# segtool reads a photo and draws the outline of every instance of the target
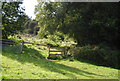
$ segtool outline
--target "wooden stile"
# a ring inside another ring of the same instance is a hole
[[[58,56],[61,55],[61,56],[65,54],[65,48],[63,47],[49,47],[49,53],[48,51],[49,56],[48,57],[54,56]],[[58,49],[59,49],[59,50],[58,51]],[[55,53],[54,54],[54,52],[55,52]]]

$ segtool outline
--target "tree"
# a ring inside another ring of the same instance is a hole
[[[34,20],[28,20],[25,24],[25,32],[29,34],[32,34],[37,35],[38,31],[39,31],[40,27],[38,27],[38,22]]]
[[[119,22],[118,15],[119,8],[118,3],[85,3],[67,2],[62,3],[60,2],[44,2],[46,3],[41,3],[36,7],[37,15],[36,20],[39,21],[40,27],[43,28],[39,31],[41,32],[45,32],[45,31],[49,33],[50,34],[55,33],[55,31],[60,31],[64,33],[64,34],[68,34],[69,36],[74,37],[77,41],[79,45],[92,44],[99,44],[103,42],[107,42],[105,43],[115,46],[119,45],[118,44],[118,37],[120,36],[118,22]],[[115,42],[113,45],[113,41]]]
[[[19,31],[22,31],[24,27],[23,26],[26,21],[28,18],[28,16],[22,11],[24,10],[21,6],[20,8],[20,4],[22,4],[22,2],[3,2],[2,7],[2,38],[6,39],[6,37],[7,39],[9,35],[13,35]]]

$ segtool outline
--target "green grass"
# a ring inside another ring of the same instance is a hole
[[[26,45],[24,48],[23,52],[21,55],[19,52],[20,46],[11,46],[3,47],[2,58],[2,79],[118,79],[118,69],[115,69],[106,67],[98,66],[87,63],[82,62],[74,60],[75,61],[71,61],[63,59],[64,60],[49,61],[44,58],[48,56],[47,52],[47,48],[39,49],[39,47],[33,45],[29,46]]]

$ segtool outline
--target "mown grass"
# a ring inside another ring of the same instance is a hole
[[[19,47],[21,46],[11,46],[3,47],[2,58],[2,79],[118,79],[118,69],[116,69],[105,67],[93,65],[88,63],[84,63],[79,61],[73,60],[75,61],[71,61],[64,59],[63,60],[49,61],[44,58],[48,56],[47,51],[47,49],[43,48],[44,49],[40,49],[36,46],[32,45],[33,46],[27,46],[27,44],[24,48],[23,52],[21,55],[19,52]]]

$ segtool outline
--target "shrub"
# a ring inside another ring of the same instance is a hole
[[[113,50],[109,47],[106,48],[95,45],[85,45],[87,46],[79,47],[71,47],[69,50],[69,54],[70,52],[71,56],[75,57],[73,58],[79,60],[83,59],[81,60],[86,60],[97,64],[100,65],[102,65],[114,67],[118,68],[118,60],[119,56],[118,58],[119,51],[115,50]]]
[[[60,36],[56,35],[48,35],[48,39],[52,40],[53,41],[58,41],[62,40]]]

